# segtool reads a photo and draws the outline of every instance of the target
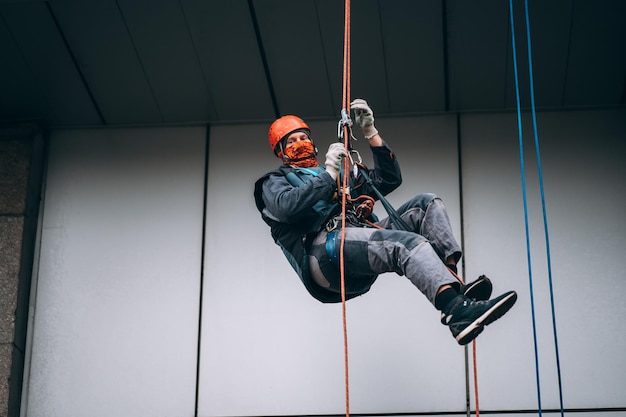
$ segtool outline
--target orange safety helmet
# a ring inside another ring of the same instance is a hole
[[[309,126],[299,117],[292,115],[285,115],[275,120],[271,125],[268,131],[268,138],[270,146],[274,152],[278,157],[282,157],[282,149],[277,149],[277,147],[283,138],[289,134],[297,130],[302,129],[310,130]]]

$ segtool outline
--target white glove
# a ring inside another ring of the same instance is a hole
[[[344,144],[336,142],[330,145],[327,153],[326,154],[326,162],[325,160],[326,171],[330,174],[332,178],[336,180],[339,174],[343,157],[347,156],[347,153]]]
[[[374,125],[374,117],[373,112],[365,100],[361,99],[354,99],[351,104],[351,108],[355,113],[355,120],[357,124],[362,130],[364,137],[368,140],[377,134],[378,132]]]

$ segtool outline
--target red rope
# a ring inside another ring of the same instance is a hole
[[[349,383],[348,348],[345,282],[344,248],[346,217],[346,204],[349,191],[348,188],[348,174],[350,171],[349,158],[344,158],[344,171],[342,189],[342,205],[341,240],[339,257],[340,261],[342,314],[344,350],[344,368],[345,390],[345,411],[346,417],[350,416]],[[345,0],[344,27],[343,71],[342,96],[342,107],[349,115],[350,109],[350,0]],[[349,127],[346,123],[343,127],[344,144],[346,149],[349,149]]]
[[[474,380],[475,402],[475,413],[476,417],[480,417],[479,399],[478,390],[477,364],[477,349],[476,340],[472,340],[473,356],[473,368]]]
[[[472,342],[472,347],[473,355],[472,359],[473,363],[473,380],[474,384],[475,404],[475,411],[476,417],[480,417],[479,400],[478,388],[477,365],[477,346],[475,338]],[[466,283],[460,278],[460,276],[451,269],[449,269],[455,278],[463,285]]]

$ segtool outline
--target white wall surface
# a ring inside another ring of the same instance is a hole
[[[210,128],[204,270],[200,271],[204,169],[204,128],[56,131],[52,138],[41,245],[27,416],[194,416],[196,360],[200,365],[198,416],[308,415],[344,413],[344,375],[341,306],[318,303],[305,291],[256,211],[252,195],[254,180],[278,165],[266,142],[266,125],[218,126]],[[586,111],[538,115],[550,233],[552,268],[565,406],[571,408],[623,408],[626,385],[626,333],[622,260],[626,246],[623,186],[626,180],[626,111]],[[463,223],[467,280],[483,273],[493,278],[496,294],[512,288],[520,293],[517,305],[477,339],[477,364],[481,410],[520,411],[538,407],[516,117],[511,114],[460,116]],[[367,294],[347,303],[351,412],[373,414],[455,412],[465,415],[465,352],[439,322],[439,314],[406,278],[385,273]],[[404,184],[388,197],[395,207],[419,192],[437,192],[447,205],[456,234],[461,236],[461,210],[456,115],[376,120],[378,129],[396,152],[403,169]],[[543,408],[559,408],[545,249],[532,132],[528,123],[525,127],[532,264]],[[321,159],[337,133],[334,122],[310,122]],[[372,163],[365,140],[354,143],[368,165]],[[202,311],[200,358],[196,358],[199,307]],[[620,417],[626,413],[589,412],[587,416]],[[202,306],[199,293],[201,272],[205,273]],[[376,212],[385,215],[379,203]]]
[[[194,414],[201,254],[205,128],[179,128],[173,129],[80,130],[54,132],[51,138],[41,240],[41,250],[33,326],[32,356],[28,381],[26,415],[34,417],[161,416],[190,416]]]
[[[539,114],[537,121],[544,181],[550,243],[551,265],[564,404],[569,408],[602,407],[624,407],[626,387],[626,305],[622,300],[626,284],[622,262],[626,251],[626,221],[624,217],[626,173],[626,111],[587,111]],[[497,288],[513,288],[519,292],[520,298],[515,308],[505,317],[506,325],[497,332],[487,332],[480,337],[479,362],[481,405],[489,409],[520,409],[537,407],[535,359],[533,340],[531,299],[524,221],[516,115],[470,115],[462,117],[464,200],[467,274],[471,276],[482,272],[493,278]],[[546,249],[533,133],[529,115],[524,115],[524,130],[532,275],[542,401],[542,407],[559,408],[556,354],[553,332]]]

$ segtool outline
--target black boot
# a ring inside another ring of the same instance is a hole
[[[449,327],[452,334],[460,345],[464,345],[470,342],[474,339],[484,330],[484,326],[488,325],[504,315],[516,302],[517,296],[516,291],[509,291],[491,300],[476,301],[471,299],[464,295],[460,295],[448,303],[448,304],[442,311],[443,315],[442,322]]]

